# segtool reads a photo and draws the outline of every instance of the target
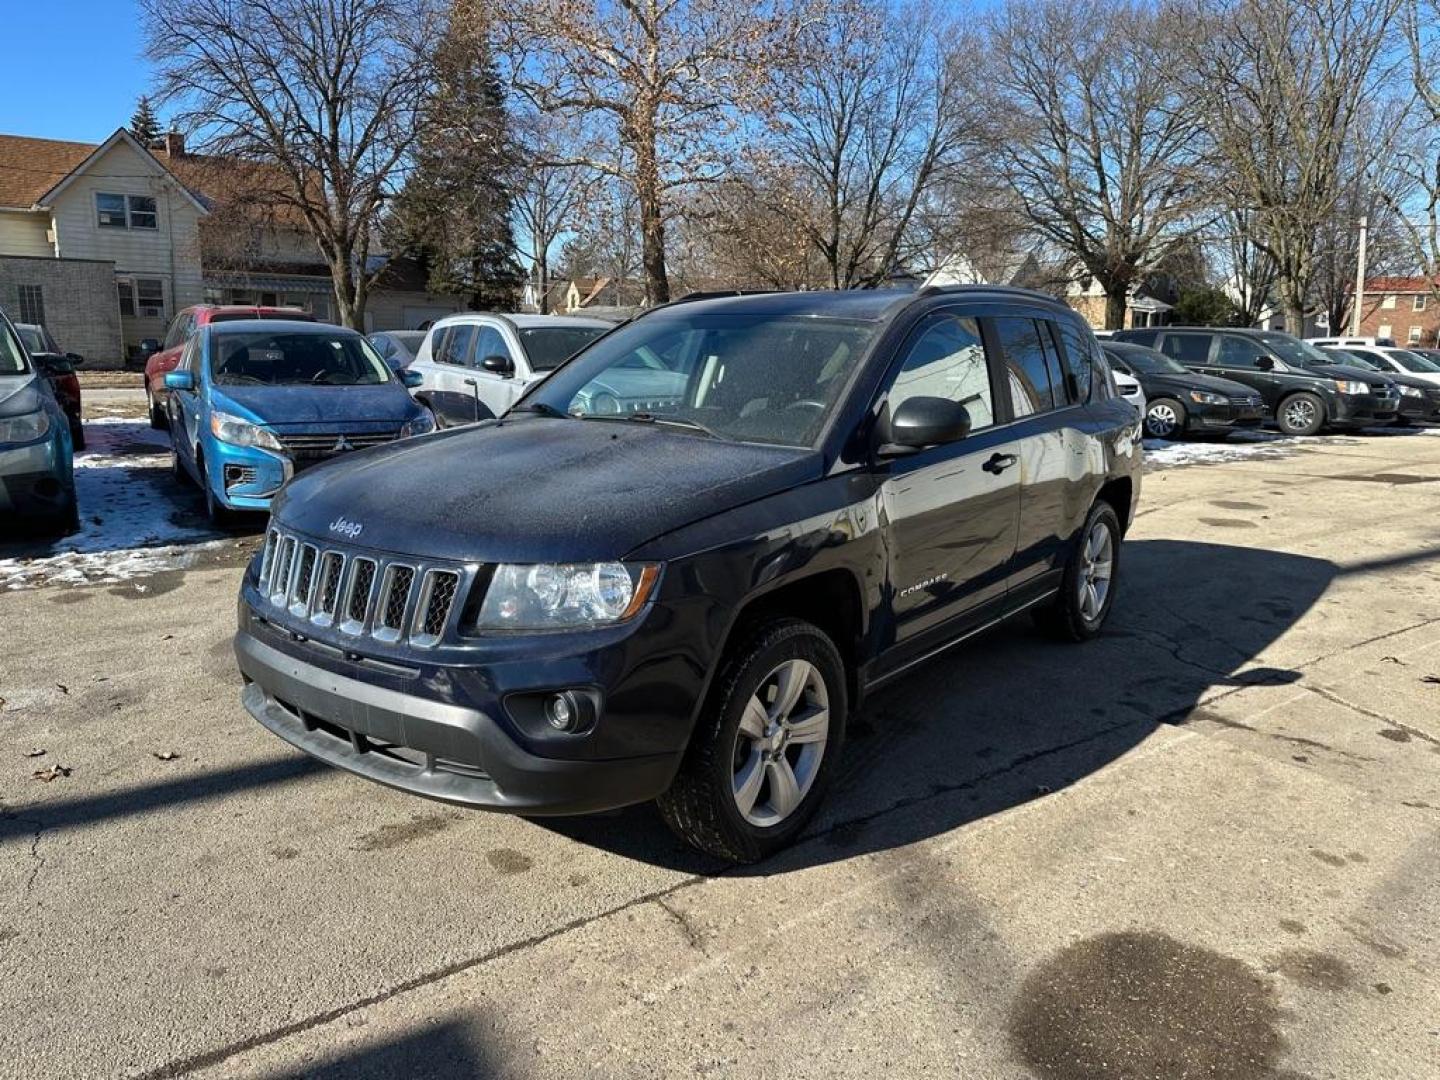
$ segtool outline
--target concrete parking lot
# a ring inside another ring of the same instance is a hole
[[[117,575],[15,570],[0,604],[0,1076],[633,1076],[1077,1078],[1420,1078],[1440,1076],[1440,431],[1217,446],[1159,454],[1123,557],[1119,602],[1104,637],[1083,648],[1049,643],[1020,619],[938,659],[868,702],[847,746],[842,779],[803,843],[779,859],[739,870],[710,862],[679,846],[648,807],[596,818],[544,822],[485,815],[418,800],[315,765],[267,734],[241,709],[229,642],[237,580],[251,541],[196,532],[176,540],[208,547]],[[165,520],[189,529],[194,508],[156,476],[156,460],[130,478],[173,504]]]

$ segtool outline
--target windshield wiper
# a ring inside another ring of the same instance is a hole
[[[570,414],[559,409],[547,403],[539,401],[509,410],[518,413],[534,413],[538,415],[554,418],[572,418]]]
[[[719,433],[699,422],[688,418],[660,415],[643,412],[636,412],[625,415],[623,419],[635,422],[676,426],[699,432],[709,437],[720,440],[729,441],[729,437]]]

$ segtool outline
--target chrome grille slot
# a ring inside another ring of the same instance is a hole
[[[323,624],[328,624],[334,620],[344,568],[344,557],[340,552],[328,551],[320,558],[312,619]]]
[[[277,526],[268,531],[260,558],[259,591],[267,604],[313,627],[332,627],[349,637],[369,637],[384,643],[406,642],[420,648],[435,647],[453,630],[451,623],[478,568],[471,566],[425,566],[375,553],[362,553],[305,540]],[[286,619],[278,618],[272,624],[284,630]]]
[[[282,537],[279,541],[275,558],[274,570],[269,592],[272,603],[281,604],[285,602],[291,577],[292,561],[297,542],[293,537]]]
[[[374,636],[383,640],[397,640],[404,627],[404,619],[411,589],[414,583],[415,571],[412,567],[401,564],[391,564],[386,570],[380,593],[380,600],[376,607]]]
[[[291,593],[290,611],[294,614],[303,616],[308,614],[313,590],[318,554],[318,549],[313,545],[305,544],[300,548],[295,577],[295,583]]]
[[[353,560],[351,578],[346,598],[346,621],[341,625],[341,629],[354,634],[360,633],[364,627],[371,593],[374,586],[376,573],[376,564],[373,559],[358,557]]]

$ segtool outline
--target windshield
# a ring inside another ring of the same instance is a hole
[[[1306,342],[1283,333],[1266,333],[1257,335],[1262,342],[1286,363],[1300,366],[1311,367],[1321,364],[1338,364],[1343,362]]]
[[[876,323],[786,315],[686,311],[683,306],[671,313],[643,318],[616,331],[531,392],[519,405],[581,418],[675,423],[722,438],[794,446],[811,446],[818,437],[876,331]]]
[[[24,352],[5,319],[0,315],[0,375],[23,373],[29,370]]]
[[[1160,353],[1137,348],[1106,350],[1126,367],[1142,374],[1188,374],[1189,370],[1177,361]]]
[[[390,332],[389,336],[413,355],[417,353],[426,335],[426,331],[416,331],[400,331]]]
[[[391,378],[389,370],[368,342],[352,333],[292,333],[259,332],[216,334],[211,339],[211,371],[216,385],[373,385],[387,382]]]
[[[517,331],[532,371],[551,371],[607,330],[602,327],[526,327]]]
[[[1398,362],[1404,369],[1411,372],[1432,373],[1440,373],[1440,365],[1412,351],[1397,349],[1387,350],[1387,355]]]
[[[1331,363],[1368,370],[1382,370],[1380,366],[1370,359],[1358,353],[1342,349],[1323,349],[1322,352],[1334,357]]]

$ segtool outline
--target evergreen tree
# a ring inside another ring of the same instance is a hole
[[[153,110],[149,97],[141,95],[129,123],[130,133],[144,146],[149,147],[160,141],[162,134],[160,123]]]
[[[472,17],[470,0],[455,0],[448,30],[436,53],[437,76],[418,131],[411,175],[394,201],[386,234],[394,249],[423,261],[429,268],[429,287],[437,292],[463,296],[472,310],[513,310],[523,277],[514,256],[510,183],[516,163],[504,92],[489,44]]]

